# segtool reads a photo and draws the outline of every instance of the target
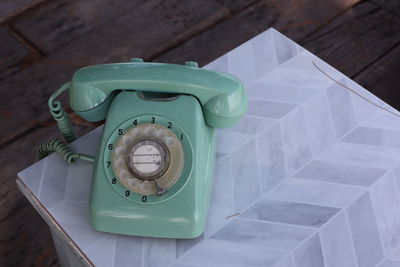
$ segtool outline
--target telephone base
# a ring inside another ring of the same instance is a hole
[[[97,154],[91,189],[90,208],[91,224],[98,231],[130,235],[169,238],[194,238],[200,235],[204,230],[211,191],[214,164],[215,146],[215,136],[214,129],[205,124],[201,106],[195,97],[184,95],[165,101],[154,101],[142,98],[134,91],[125,91],[118,94],[111,105]],[[160,196],[156,194],[146,195],[126,187],[113,170],[113,156],[120,139],[133,128],[141,126],[139,125],[161,126],[171,131],[175,134],[183,148],[184,156],[184,167],[177,181]]]

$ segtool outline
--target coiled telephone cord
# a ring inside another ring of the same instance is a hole
[[[48,101],[50,112],[53,117],[57,122],[59,128],[67,143],[69,143],[77,139],[77,136],[73,128],[68,115],[62,107],[60,102],[55,100],[58,96],[70,88],[70,81],[60,87],[56,92],[51,95]],[[75,153],[71,150],[67,144],[59,140],[55,139],[43,144],[39,147],[38,154],[38,158],[39,160],[45,157],[54,152],[56,152],[65,160],[69,163],[73,163],[76,159],[80,159],[91,162],[94,162],[94,158],[88,155]]]
[[[73,130],[71,122],[70,122],[68,114],[66,113],[62,107],[60,102],[55,100],[58,96],[70,88],[70,82],[68,82],[61,86],[55,93],[51,95],[48,101],[49,109],[50,107],[50,112],[53,117],[57,122],[59,128],[66,141],[69,143],[77,139],[77,136],[74,130]]]
[[[39,147],[38,154],[38,158],[39,160],[47,156],[53,152],[57,152],[61,157],[69,163],[73,162],[77,159],[81,159],[87,161],[92,162],[95,160],[90,156],[82,154],[77,154],[72,151],[68,146],[67,144],[59,140],[55,139],[43,144]]]

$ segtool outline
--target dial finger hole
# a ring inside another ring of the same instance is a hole
[[[144,135],[153,135],[155,131],[156,130],[154,126],[150,125],[152,126],[148,126],[144,129],[143,133],[144,131]]]
[[[176,139],[172,137],[168,137],[168,136],[164,138],[164,141],[166,145],[170,147],[176,145],[177,143]]]
[[[127,135],[126,135],[122,137],[122,142],[124,146],[128,146],[132,143],[133,139],[131,136]]]
[[[139,186],[140,186],[140,180],[136,178],[131,178],[130,180],[129,178],[128,184],[131,188],[135,188]]]
[[[140,137],[142,132],[141,129],[137,128],[132,129],[129,133],[129,137],[130,136],[135,139],[136,138]]]
[[[126,181],[134,177],[132,175],[129,171],[125,170],[121,170],[119,173],[119,175],[120,179]]]
[[[117,169],[126,169],[127,167],[126,168],[126,163],[124,159],[120,158],[118,158],[114,163],[114,167]]]
[[[153,189],[154,183],[149,181],[144,181],[140,184],[142,185],[140,186],[143,191],[147,193],[152,193]]]
[[[156,131],[155,135],[159,138],[161,139],[163,137],[169,134],[168,133],[165,129],[160,129]]]
[[[123,146],[118,146],[115,150],[115,154],[119,157],[125,157],[127,155],[127,151],[125,147]]]

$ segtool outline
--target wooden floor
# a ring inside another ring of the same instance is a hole
[[[202,66],[270,27],[274,27],[341,71],[395,107],[400,108],[399,88],[400,80],[400,1],[394,0],[289,0],[242,1],[236,0],[129,0],[82,0],[78,1],[64,0],[1,0],[0,5],[0,132],[1,165],[0,180],[0,266],[59,266],[58,261],[47,226],[17,189],[15,183],[16,173],[34,162],[38,145],[51,138],[60,137],[56,126],[50,117],[46,103],[50,94],[63,83],[69,80],[73,71],[82,66],[100,63],[126,61],[133,57],[141,57],[148,61],[183,62],[187,60],[198,61]],[[94,125],[72,116],[74,124],[80,134],[93,129]]]

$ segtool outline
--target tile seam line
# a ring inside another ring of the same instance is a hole
[[[289,173],[289,165],[286,152],[285,149],[285,143],[282,135],[283,135],[282,123],[279,121],[277,121],[279,130],[279,140],[281,144],[281,149],[280,149],[282,152],[284,164],[286,176],[279,184],[280,184],[290,176]],[[265,191],[264,194],[265,194],[272,191],[272,188],[271,190]],[[277,186],[273,188],[277,188]],[[311,147],[310,150],[311,152]],[[294,113],[294,110],[293,111]]]
[[[351,141],[346,141],[342,138],[338,140],[341,143],[352,144],[360,146],[372,147],[379,148],[383,148],[383,149],[387,148],[395,150],[399,150],[400,152],[400,146],[398,147],[391,146],[385,145],[380,145],[364,143],[359,143]],[[400,159],[396,161],[399,162],[400,162]],[[359,128],[358,126],[357,128]]]
[[[119,266],[115,266],[116,261],[116,257],[117,253],[116,255],[117,250],[118,236],[115,236],[115,242],[113,248],[114,252],[113,250],[114,255],[113,259],[113,263],[112,267],[117,267]]]
[[[330,208],[338,209],[340,210],[344,208],[348,204],[341,206],[335,206],[331,204],[322,204],[309,201],[299,200],[284,199],[273,197],[275,196],[268,196],[268,195],[264,197],[266,198],[274,200],[285,201],[290,202],[303,204],[317,206],[325,207]],[[351,198],[351,203],[354,203],[355,199],[356,200],[362,195],[367,192],[368,192],[369,188],[361,188],[360,194],[356,196]],[[270,191],[270,193],[272,192],[274,191]]]
[[[367,197],[368,197],[371,204],[372,214],[375,218],[373,218],[376,225],[376,230],[378,234],[379,237],[378,238],[381,250],[383,256],[381,260],[385,258],[385,254],[383,246],[381,234],[376,221],[376,216],[372,201],[369,190],[365,195]],[[355,247],[354,245],[355,243],[353,237],[353,230],[351,229],[350,220],[348,217],[348,208],[346,208],[346,217],[348,221],[349,225],[349,229],[351,234],[351,239],[352,237],[354,251],[355,251]],[[359,261],[357,255],[356,256],[357,263],[359,266]],[[356,200],[356,201],[365,196],[363,194],[359,199]],[[378,264],[380,261],[379,259]]]
[[[231,183],[230,182],[231,186],[233,195],[232,194],[233,200],[233,211],[236,212],[235,198],[234,193],[235,192],[234,187],[232,164],[232,158],[230,157],[225,160],[229,160],[229,164],[230,168],[229,167],[229,172]],[[227,225],[231,220],[225,219],[225,221],[221,227],[217,230],[212,232],[212,234],[205,235],[204,233],[203,237],[208,239],[212,236],[217,232]]]
[[[385,245],[381,231],[377,221],[378,216],[377,215],[377,210],[375,202],[373,200],[371,193],[369,193],[369,196],[371,203],[372,212],[375,218],[375,220],[377,231],[379,235],[379,238],[381,245],[383,256],[383,258],[387,257],[390,253],[386,251],[385,251]],[[386,172],[385,178],[381,178],[384,179],[388,179],[392,178],[396,188],[397,187],[398,187],[394,176],[393,175],[393,170],[392,170],[387,173]],[[395,189],[397,191],[397,195],[400,196],[399,191]],[[372,191],[372,187],[371,185],[370,191]],[[393,248],[389,251],[392,252]],[[397,244],[398,246],[400,243],[400,242]],[[386,252],[387,252],[388,255],[386,255]],[[376,183],[372,184],[375,185]]]
[[[292,262],[293,266],[291,267],[295,267],[294,257],[290,257],[292,256],[292,252],[289,252],[288,254],[284,256],[284,257],[274,264],[273,263],[272,267],[281,266],[280,264],[283,262],[284,262],[284,260],[288,259]]]
[[[360,266],[359,265],[358,261],[357,256],[356,250],[354,245],[355,243],[353,236],[353,232],[352,232],[350,224],[350,220],[348,216],[348,210],[344,210],[343,213],[344,213],[344,217],[347,227],[347,228],[351,242],[350,247],[351,245],[352,251],[352,255],[353,253],[354,260],[357,266],[356,267]]]
[[[316,227],[300,225],[286,223],[274,221],[270,221],[258,219],[249,218],[245,217],[240,217],[240,216],[236,218],[235,219],[235,220],[244,221],[261,223],[266,224],[270,224],[287,227],[290,228],[299,228],[304,230],[308,230],[312,232],[316,231],[319,228],[317,227]],[[312,234],[311,232],[310,234]]]
[[[144,264],[145,253],[144,251],[145,241],[143,237],[141,237],[141,265],[140,263],[141,267],[145,267]]]
[[[248,114],[246,113],[247,114],[243,115],[244,116],[258,119],[271,120],[271,123],[273,123],[273,121],[279,120],[275,118],[264,117],[255,115]],[[223,129],[219,129],[223,131],[225,130]],[[229,129],[231,128],[226,128]],[[229,131],[228,129],[227,131]]]
[[[319,246],[321,250],[322,258],[324,267],[326,267],[326,265],[328,262],[326,258],[326,256],[324,252],[324,243],[322,241],[320,232],[318,232],[318,237],[320,246]]]
[[[333,132],[337,140],[339,139],[337,135],[336,127],[334,122],[334,118],[331,107],[329,103],[328,91],[328,87],[324,95],[324,99],[326,100],[328,112],[330,116],[330,125]],[[351,102],[352,107],[353,107],[353,103]],[[335,84],[337,84],[336,81]],[[350,99],[351,101],[351,98]],[[354,110],[353,111],[354,113]]]
[[[229,164],[230,168],[229,169],[230,173],[229,174],[231,178],[231,185],[233,196],[232,194],[233,206],[233,211],[236,212],[237,206],[236,208],[235,199],[235,185],[233,177],[233,168],[232,157],[229,157],[228,160],[229,160]],[[218,231],[223,228],[222,227],[217,230]],[[223,224],[226,225],[226,224],[227,223]],[[214,234],[216,233],[215,231]]]
[[[296,102],[285,100],[279,100],[271,98],[263,98],[251,96],[249,96],[248,99],[250,100],[254,100],[264,102],[271,102],[279,104],[284,104],[297,106],[302,104],[302,102]],[[312,97],[315,95],[311,96]],[[264,90],[263,88],[262,90]],[[308,100],[307,98],[306,100]]]
[[[258,176],[257,178],[260,195],[262,195],[264,190],[264,186],[262,182],[263,181],[262,176],[262,174],[260,166],[259,154],[258,143],[258,139],[256,138],[254,138],[255,147],[255,151],[257,167],[257,172]],[[232,166],[231,167],[232,169]],[[233,175],[233,172],[232,173]],[[236,212],[236,209],[235,210]]]
[[[38,189],[37,194],[36,194],[38,198],[40,197],[42,189],[42,186],[44,178],[44,173],[47,166],[47,163],[48,159],[46,158],[47,159],[42,159],[44,160],[40,178],[40,181]]]
[[[112,252],[114,256],[113,258],[112,265],[111,267],[117,267],[119,266],[115,266],[115,259],[117,248],[117,243],[118,239],[117,238],[119,237],[115,237],[114,239],[114,243],[112,248]]]
[[[279,62],[277,54],[278,50],[276,44],[276,34],[278,34],[274,31],[270,31],[270,33],[272,41],[274,52],[275,50],[274,57],[275,61],[277,65],[278,66],[280,66],[284,63],[279,64]],[[298,54],[300,53],[296,54],[296,57]]]
[[[291,250],[292,249],[284,249],[270,246],[266,245],[262,245],[249,243],[245,243],[245,242],[242,243],[235,241],[228,240],[224,239],[210,238],[209,239],[220,241],[233,243],[238,244],[242,244],[257,247],[261,248],[265,248],[278,251],[281,252],[289,254]]]
[[[400,129],[389,128],[387,128],[391,126],[381,127],[380,125],[380,127],[371,125],[363,124],[358,127],[360,128],[367,128],[377,130],[391,131],[399,134],[400,136]]]
[[[399,263],[400,266],[400,261],[398,259],[394,259],[389,256],[387,257],[385,257],[380,260],[374,267],[381,267],[381,263],[382,264],[386,261],[391,261],[395,263]]]
[[[344,163],[339,161],[331,160],[330,161],[318,159],[314,159],[314,161],[316,161],[324,163],[334,163],[342,165],[347,165],[353,167],[358,167],[362,168],[371,169],[380,170],[385,172],[389,169],[386,168],[380,167],[371,167],[364,165],[360,165],[352,163]],[[292,176],[295,178],[296,178],[296,176]],[[334,142],[337,143],[339,142]],[[304,178],[307,179],[309,178]]]
[[[305,181],[303,182],[315,183],[315,184],[319,183],[329,185],[335,185],[341,187],[347,187],[357,189],[365,189],[369,187],[367,186],[361,186],[357,185],[349,184],[334,182],[319,180],[314,179],[310,178],[305,178],[296,176],[292,176],[291,179],[300,180]],[[378,179],[381,177],[379,176],[380,177],[376,179]],[[384,175],[386,172],[383,174]]]

